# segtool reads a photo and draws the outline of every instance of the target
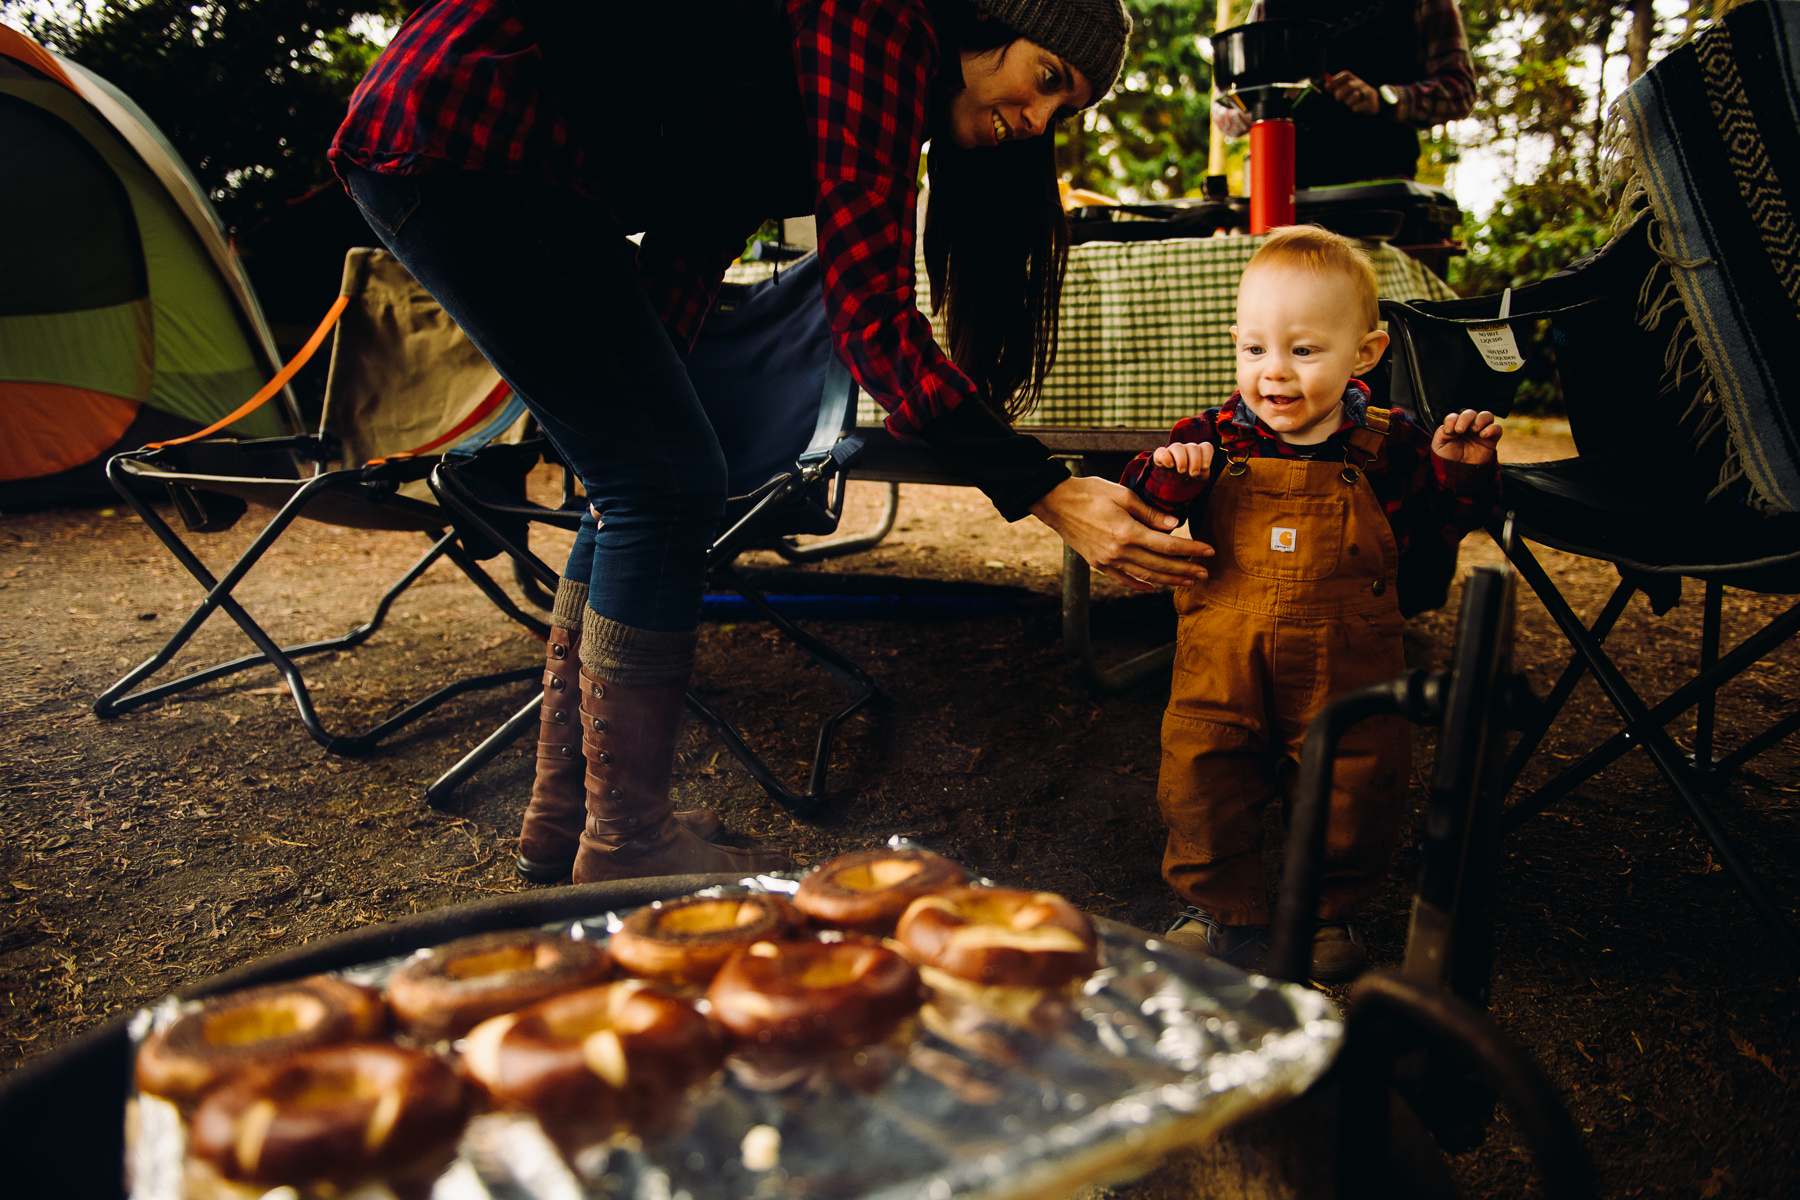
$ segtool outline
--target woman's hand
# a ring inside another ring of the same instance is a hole
[[[1209,557],[1215,552],[1206,544],[1164,532],[1178,523],[1173,516],[1159,512],[1122,485],[1094,477],[1070,477],[1031,506],[1031,513],[1053,530],[1097,571],[1135,591],[1151,591],[1157,586],[1177,586],[1205,579],[1207,572],[1195,559]]]

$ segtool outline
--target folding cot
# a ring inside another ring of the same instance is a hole
[[[267,665],[281,673],[308,733],[332,754],[363,754],[415,719],[462,692],[535,677],[537,668],[523,668],[452,681],[358,733],[334,731],[323,724],[296,658],[359,646],[380,628],[396,600],[439,558],[455,564],[502,612],[540,635],[548,627],[519,607],[478,562],[498,550],[462,536],[425,486],[424,478],[439,460],[471,453],[513,427],[523,409],[493,370],[398,262],[386,251],[358,248],[347,254],[341,294],[303,352],[240,410],[205,431],[114,456],[106,470],[115,488],[206,593],[203,600],[157,652],[104,691],[94,703],[95,715],[110,719],[195,686]],[[430,546],[378,599],[368,619],[340,636],[282,647],[234,592],[299,519],[352,529],[421,533]],[[325,401],[317,433],[244,441],[217,431],[277,393],[336,326]],[[207,620],[220,611],[237,624],[255,651],[160,683],[140,687],[177,657]],[[233,527],[251,507],[273,514],[229,568],[215,575],[197,552],[197,538]],[[178,531],[156,506],[169,500],[184,531]]]

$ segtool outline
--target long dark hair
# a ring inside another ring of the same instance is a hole
[[[963,0],[929,0],[943,60],[933,87],[933,134],[928,159],[929,192],[924,234],[924,254],[933,314],[942,312],[946,346],[952,359],[1001,414],[1014,421],[1036,406],[1055,356],[1060,295],[1068,255],[1069,229],[1060,196],[1053,129],[1042,136],[969,150],[954,145],[946,119],[950,97],[963,88],[959,51],[1003,50],[1021,35],[999,22],[979,15]]]

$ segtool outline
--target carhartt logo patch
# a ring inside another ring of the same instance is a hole
[[[1271,527],[1271,549],[1280,552],[1295,552],[1297,548],[1297,528]]]

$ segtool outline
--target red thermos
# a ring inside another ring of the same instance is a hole
[[[1295,217],[1295,127],[1290,119],[1257,120],[1250,128],[1250,177],[1249,199],[1250,233],[1260,234],[1279,226],[1294,224]]]

